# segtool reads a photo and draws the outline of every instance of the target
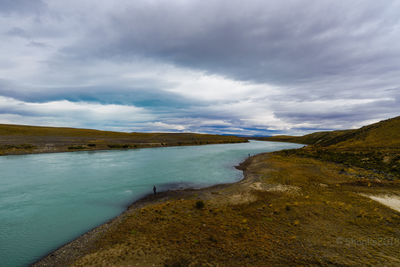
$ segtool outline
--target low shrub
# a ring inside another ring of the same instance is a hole
[[[203,201],[200,200],[196,202],[195,207],[198,209],[203,209],[205,205]]]
[[[32,149],[36,148],[36,146],[29,144],[12,145],[9,145],[8,144],[0,146],[0,149]]]

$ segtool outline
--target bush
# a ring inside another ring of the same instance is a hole
[[[205,205],[203,201],[200,200],[196,202],[195,207],[198,209],[203,209]]]
[[[9,144],[0,146],[0,149],[32,149],[36,148],[36,146],[29,144],[12,145],[7,145]]]
[[[115,148],[120,149],[122,148],[126,149],[130,147],[128,144],[108,144],[108,147],[111,148]]]
[[[96,144],[91,143],[86,146],[92,147],[96,147]]]
[[[29,144],[22,144],[18,146],[17,147],[17,148],[26,149],[30,149],[37,148],[33,145]]]

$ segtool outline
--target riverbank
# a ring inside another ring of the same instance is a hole
[[[227,141],[209,141],[198,143],[200,142],[173,143],[170,144],[166,143],[148,143],[129,145],[120,145],[116,144],[100,145],[96,147],[92,147],[88,146],[80,147],[79,146],[71,147],[62,146],[62,147],[47,149],[49,148],[36,148],[32,149],[16,148],[18,149],[12,148],[10,151],[8,148],[3,150],[0,147],[0,156],[15,155],[20,155],[57,153],[78,152],[104,151],[109,151],[128,150],[148,148],[172,147],[185,146],[198,146],[205,145],[226,144],[247,143],[248,140],[239,141],[235,140]]]
[[[111,265],[126,266],[202,266],[259,266],[275,264],[328,264],[351,265],[376,264],[393,265],[399,264],[400,234],[397,228],[400,222],[399,213],[362,195],[400,195],[400,185],[397,181],[382,181],[375,172],[296,156],[285,156],[278,152],[258,155],[247,159],[240,167],[244,172],[244,179],[236,183],[215,186],[198,190],[184,190],[164,192],[155,197],[148,196],[134,203],[120,216],[82,236],[39,261],[35,266],[107,266]]]
[[[248,142],[246,138],[239,137],[207,134],[187,133],[133,133],[117,132],[70,128],[29,126],[19,125],[10,125],[0,124],[0,155],[15,155],[83,151],[111,150],[132,149],[158,147],[197,145],[216,144],[239,143]]]

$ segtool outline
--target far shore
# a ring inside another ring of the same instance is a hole
[[[245,143],[249,141],[247,140],[238,142],[239,141],[232,142],[228,141],[224,142],[212,142],[212,141],[205,143],[200,144],[196,143],[174,144],[151,143],[147,144],[138,144],[133,147],[133,146],[125,148],[120,147],[114,148],[98,147],[90,148],[88,147],[80,149],[70,149],[63,147],[59,148],[45,149],[40,149],[18,150],[10,151],[1,153],[0,150],[0,156],[20,155],[41,154],[65,153],[72,152],[80,152],[103,151],[122,151],[139,149],[150,148],[172,147],[187,146],[200,146],[205,145],[226,144]]]
[[[237,143],[248,142],[247,138],[225,135],[205,134],[181,132],[175,133],[152,132],[152,133],[100,131],[101,130],[58,127],[52,127],[0,124],[0,155],[10,155],[31,154],[81,151],[114,150],[160,147],[196,145],[216,144]]]

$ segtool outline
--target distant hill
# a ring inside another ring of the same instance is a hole
[[[354,131],[355,130],[342,130],[340,131],[331,131],[317,132],[309,134],[302,136],[293,136],[281,135],[269,137],[256,137],[255,139],[259,140],[272,141],[288,142],[295,143],[306,144],[311,145],[315,144],[324,145],[331,144],[335,138],[345,135]]]
[[[260,140],[277,141],[292,142],[325,147],[329,147],[344,148],[348,149],[353,148],[400,148],[400,116],[394,118],[382,121],[354,130],[345,130],[333,131],[317,132],[302,136],[279,136],[256,138]]]
[[[56,152],[84,150],[117,149],[123,149],[149,147],[192,145],[247,142],[247,139],[234,136],[226,136],[205,134],[187,133],[130,133],[84,129],[56,127],[47,127],[18,125],[0,124],[0,155],[9,154],[20,154],[33,153]]]
[[[354,131],[341,136],[340,138],[332,139],[333,143],[331,144],[338,148],[345,148],[349,149],[354,148],[382,148],[391,149],[400,148],[400,116],[397,117],[366,126]]]
[[[328,161],[343,163],[350,166],[356,166],[368,169],[373,169],[384,174],[383,176],[389,179],[393,179],[393,177],[400,178],[400,117],[389,119],[353,130],[322,132],[318,132],[302,136],[279,136],[260,138],[260,140],[294,142],[310,145],[304,148],[282,152],[288,154],[294,154],[309,157],[313,157]]]

